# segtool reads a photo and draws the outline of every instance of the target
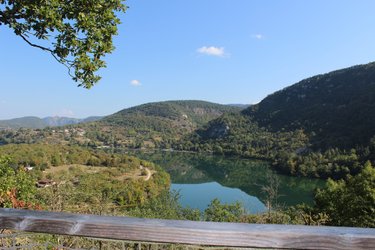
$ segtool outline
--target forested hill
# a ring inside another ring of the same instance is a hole
[[[130,148],[157,147],[168,148],[171,142],[192,131],[211,120],[216,118],[225,113],[235,112],[239,113],[241,108],[201,101],[165,101],[145,104],[122,110],[112,115],[106,117],[102,120],[90,125],[95,127],[95,129],[87,128],[94,133],[86,133],[92,141],[102,142],[106,145],[117,147],[132,147]],[[112,138],[105,138],[108,136]]]
[[[204,124],[213,119],[218,117],[224,113],[229,112],[237,112],[241,110],[241,108],[232,106],[207,102],[205,101],[188,100],[184,101],[170,101],[149,103],[122,110],[112,115],[108,116],[99,123],[133,125],[133,123],[140,119],[153,119],[164,120],[172,123],[172,125],[189,129],[193,129]]]
[[[312,137],[312,144],[320,148],[336,147],[343,148],[348,148],[369,143],[369,139],[375,135],[375,63],[360,65],[316,76],[300,81],[300,82],[268,96],[258,104],[250,107],[242,112],[260,125],[274,131],[302,129]]]
[[[165,101],[145,104],[122,110],[116,113],[94,122],[71,125],[57,128],[48,128],[41,130],[0,131],[0,143],[33,143],[37,142],[79,144],[78,145],[94,147],[151,148],[169,148],[171,142],[191,132],[197,128],[211,120],[216,118],[225,113],[239,113],[242,109],[238,107],[218,104],[202,101]]]

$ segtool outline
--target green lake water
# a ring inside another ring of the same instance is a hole
[[[267,199],[267,193],[263,189],[271,185],[272,181],[278,180],[278,193],[277,204],[281,206],[289,206],[301,203],[312,204],[314,189],[323,185],[323,180],[287,176],[277,174],[270,168],[269,163],[264,161],[231,157],[174,152],[157,152],[153,153],[136,153],[139,158],[154,162],[162,167],[170,174],[172,183],[171,190],[175,190],[179,192],[181,205],[193,208],[197,208],[203,211],[215,197],[226,203],[241,202],[249,213],[257,213],[265,211],[265,206]]]

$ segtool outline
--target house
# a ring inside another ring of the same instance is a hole
[[[46,179],[41,179],[43,180],[38,180],[36,183],[36,187],[39,188],[43,188],[51,186],[56,185],[56,182],[52,180]]]
[[[27,170],[27,172],[32,170],[35,168],[30,166],[31,165],[26,165],[24,168],[26,172]]]

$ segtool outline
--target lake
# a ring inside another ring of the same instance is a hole
[[[137,152],[137,157],[153,162],[161,166],[170,174],[172,183],[171,190],[179,191],[180,197],[180,203],[184,206],[200,209],[202,211],[207,208],[211,201],[216,198],[225,203],[232,203],[237,201],[241,203],[249,213],[258,213],[266,210],[267,201],[271,200],[271,202],[280,206],[289,206],[301,203],[313,204],[313,192],[315,188],[323,186],[323,180],[293,177],[277,174],[271,169],[269,163],[264,161],[234,157],[218,156],[176,152],[161,152],[147,153]],[[268,193],[265,189],[277,190],[277,199],[271,199]]]

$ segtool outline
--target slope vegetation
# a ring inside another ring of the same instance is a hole
[[[264,99],[257,105],[255,105],[243,111],[243,113],[262,126],[274,131],[302,129],[312,136],[314,145],[324,148],[331,147],[349,148],[358,145],[368,144],[371,137],[375,135],[375,63],[371,63],[366,65],[361,65],[309,78],[273,94]]]
[[[162,102],[150,103],[122,110],[105,118],[97,123],[93,123],[87,126],[88,130],[87,137],[94,141],[101,143],[105,145],[117,147],[122,146],[134,148],[140,148],[169,147],[171,142],[193,131],[197,128],[211,120],[214,119],[227,112],[239,112],[240,108],[200,101],[168,101]],[[91,125],[97,129],[90,129]]]

